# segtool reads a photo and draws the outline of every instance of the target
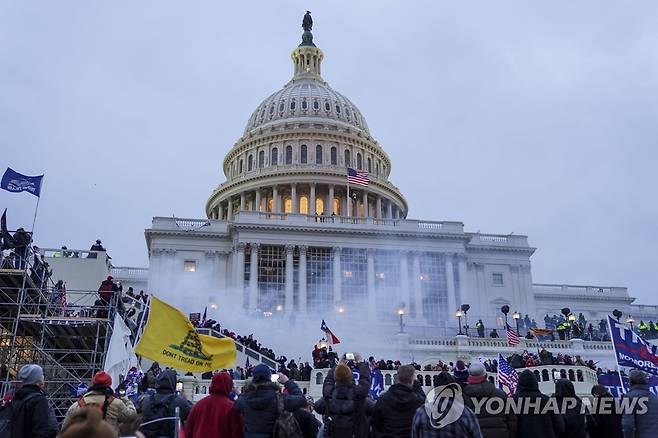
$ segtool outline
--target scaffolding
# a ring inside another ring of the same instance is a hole
[[[24,365],[32,363],[42,366],[45,377],[45,390],[59,420],[63,418],[76,397],[71,391],[82,383],[89,385],[95,372],[102,369],[112,330],[119,294],[114,294],[108,306],[98,301],[98,291],[67,290],[64,295],[49,278],[37,264],[30,249],[26,257],[10,264],[4,263],[0,272],[0,364],[1,397],[16,388],[18,371]]]

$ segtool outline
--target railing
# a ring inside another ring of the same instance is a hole
[[[148,277],[148,268],[121,267],[112,267],[110,270],[110,274],[114,277],[120,279],[125,279],[146,280]]]
[[[623,287],[607,286],[580,285],[533,283],[533,287],[535,293],[544,294],[564,294],[597,295],[601,294],[605,295],[627,296],[627,288]]]
[[[487,246],[485,245],[524,247],[528,247],[527,236],[509,234],[511,235],[504,235],[486,234],[476,233],[470,235],[471,237],[468,245],[480,245]]]
[[[247,356],[268,366],[273,369],[278,369],[278,364],[273,359],[269,358],[254,350],[249,348],[235,340],[236,349],[240,352],[244,353]],[[227,336],[213,329],[209,328],[197,328],[197,332],[203,334],[219,338],[223,338]]]

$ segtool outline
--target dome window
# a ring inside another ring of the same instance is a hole
[[[349,167],[351,165],[350,156],[350,151],[346,149],[344,152],[344,163],[346,167]]]
[[[252,171],[253,169],[253,155],[250,154],[248,157],[247,165],[247,169],[248,171]]]
[[[275,108],[273,104],[270,108],[269,113],[271,116],[274,112],[274,110]]]
[[[329,112],[331,108],[329,102],[325,102],[325,111]]]
[[[368,173],[372,173],[372,161],[370,157],[368,157],[367,160],[367,169]]]
[[[336,108],[336,113],[339,114],[341,113],[340,106],[338,105],[336,105],[335,110]]]
[[[317,145],[316,148],[316,164],[322,164],[323,162],[323,149],[321,145]]]
[[[284,101],[283,103],[282,101],[279,105],[279,112],[283,112],[285,107]]]
[[[243,171],[243,161],[244,160],[240,159],[239,164],[239,168],[238,173],[242,173]]]
[[[332,147],[330,151],[330,157],[332,166],[333,165],[337,165],[337,149],[336,147]]]
[[[307,146],[305,145],[301,145],[300,156],[300,162],[303,164],[307,164]]]
[[[319,111],[319,102],[316,100],[314,100],[313,105],[313,109],[317,111],[318,109]]]
[[[276,147],[271,150],[271,156],[270,165],[274,166],[278,165],[278,147],[277,149]]]
[[[293,110],[294,111],[296,107],[296,103],[294,100],[290,102],[290,110]]]
[[[259,168],[263,168],[264,167],[265,153],[264,151],[260,151],[258,157],[258,166]]]
[[[303,99],[302,102],[302,109],[305,110],[308,108],[307,100],[305,99]]]
[[[288,145],[286,148],[285,157],[285,164],[290,165],[288,164],[292,164],[292,146]]]
[[[357,167],[360,171],[362,168],[362,155],[359,153],[357,153]]]
[[[349,116],[350,118],[350,111],[347,107],[345,110],[345,113],[348,118]]]

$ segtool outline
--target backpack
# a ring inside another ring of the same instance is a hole
[[[78,405],[81,409],[88,407],[96,409],[102,414],[102,419],[105,420],[106,418],[108,409],[110,404],[114,401],[115,397],[111,395],[105,395],[104,401],[103,403],[93,402],[87,402],[83,394],[77,401]]]
[[[19,428],[25,423],[23,406],[27,401],[39,395],[38,393],[32,393],[22,400],[13,400],[7,405],[3,407],[0,407],[0,438],[12,438],[12,426],[18,425]]]
[[[350,388],[346,399],[337,399],[335,391],[330,398],[325,398],[326,407],[327,413],[325,421],[325,436],[336,438],[350,437],[354,436],[354,416],[355,408],[353,388]]]
[[[149,396],[148,403],[148,416],[143,412],[143,422],[146,423],[161,418],[174,417],[171,407],[172,402],[177,398],[175,393],[159,400],[155,398],[156,394],[154,393]],[[168,419],[154,422],[143,426],[140,429],[145,436],[147,438],[173,437],[175,429],[173,419]]]
[[[302,436],[301,430],[297,421],[291,412],[285,410],[283,395],[278,392],[276,393],[277,409],[277,416],[274,427],[273,438],[301,438]]]

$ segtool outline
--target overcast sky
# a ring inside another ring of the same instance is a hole
[[[371,131],[393,160],[391,179],[407,196],[411,218],[464,221],[467,231],[527,234],[531,245],[539,248],[532,259],[534,282],[628,286],[641,303],[658,303],[655,297],[658,261],[658,4],[654,1],[614,2],[392,1],[281,1],[251,2],[113,1],[109,2],[0,0],[0,167],[10,166],[21,173],[46,175],[36,228],[36,240],[41,247],[87,248],[100,237],[117,265],[148,266],[144,232],[154,216],[203,217],[207,196],[224,178],[220,164],[259,102],[291,78],[290,51],[300,42],[302,13],[313,11],[315,43],[324,50],[323,76],[337,90],[349,97],[366,117]],[[0,206],[8,206],[10,228],[31,223],[36,197],[1,191]]]

